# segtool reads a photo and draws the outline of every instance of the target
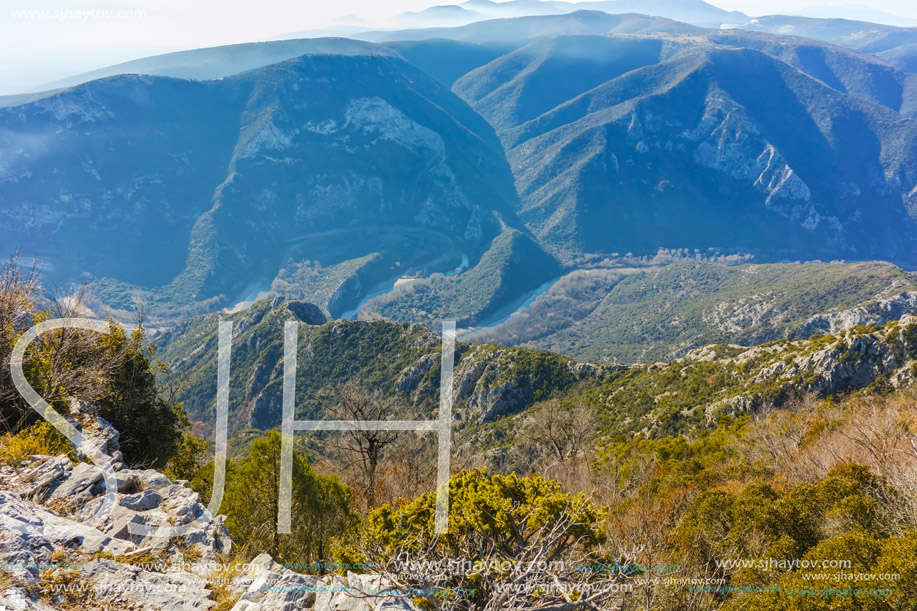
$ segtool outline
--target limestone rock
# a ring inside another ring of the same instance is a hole
[[[311,576],[296,573],[279,565],[267,554],[261,554],[249,563],[250,569],[244,576],[252,583],[232,609],[232,611],[291,611],[303,609],[312,609],[316,598],[316,592],[319,581]],[[316,604],[315,609],[323,608]]]
[[[191,611],[208,609],[216,603],[209,598],[210,593],[203,578],[184,572],[170,571],[163,573],[145,569],[138,565],[120,563],[109,559],[96,559],[86,564],[79,573],[80,579],[92,585],[96,596],[104,601],[133,603],[136,608],[151,611]]]
[[[826,314],[819,314],[811,317],[803,324],[798,334],[802,338],[820,332],[833,334],[852,329],[858,326],[870,324],[884,324],[892,320],[896,320],[912,312],[917,311],[917,292],[908,291],[892,297],[883,299],[878,299],[863,306]]]
[[[31,599],[24,590],[17,588],[9,588],[4,591],[0,592],[0,610],[5,611],[56,611],[55,609],[40,601]]]
[[[14,493],[0,491],[0,550],[0,561],[14,565],[28,567],[12,573],[30,583],[38,582],[38,564],[47,562],[52,553],[58,549],[72,549],[88,554],[103,552],[121,555],[134,549],[131,544],[116,539],[96,529],[76,521],[59,516],[44,508],[23,500]]]
[[[0,608],[28,611],[53,611],[53,607],[37,600],[36,593],[47,577],[81,585],[91,592],[87,608],[98,604],[101,608],[159,611],[185,611],[209,609],[214,603],[206,580],[218,553],[229,553],[232,544],[221,516],[212,516],[185,482],[173,482],[154,469],[134,470],[116,462],[113,476],[118,488],[110,505],[102,468],[91,462],[72,463],[67,454],[55,457],[35,456],[18,467],[0,467],[0,560],[13,583],[0,594]],[[71,417],[89,441],[114,460],[120,459],[117,430],[93,414],[90,406],[76,405]],[[161,529],[187,524],[187,531],[182,537],[164,537]],[[102,512],[97,522],[89,523],[103,505],[111,510]],[[133,525],[149,526],[151,532],[137,532]],[[194,563],[185,562],[185,554],[193,549]],[[154,558],[155,566],[136,562],[144,558]],[[72,567],[61,563],[60,558],[75,559]]]
[[[432,368],[436,362],[436,359],[431,353],[423,356],[414,364],[406,369],[401,375],[396,387],[399,392],[410,393],[414,391],[422,379]]]
[[[314,610],[331,611],[417,611],[406,596],[387,596],[383,594],[393,588],[392,584],[381,576],[372,574],[356,574],[349,571],[346,578],[336,576],[325,580],[325,588],[321,589],[316,598]]]

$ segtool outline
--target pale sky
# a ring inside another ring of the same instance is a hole
[[[860,5],[881,11],[906,17],[917,19],[917,4],[910,0],[822,0],[804,0],[800,1],[786,0],[769,0],[765,1],[753,0],[706,0],[711,4],[727,10],[737,10],[753,16],[769,14],[788,14],[799,13],[809,7]]]
[[[247,1],[236,0],[3,0],[0,10],[0,95],[21,92],[64,77],[127,60],[175,50],[262,40],[293,31],[324,27],[347,15],[356,15],[372,23],[380,23],[393,16],[408,10],[419,10],[437,4],[450,4],[450,0],[270,0]],[[836,4],[859,4],[917,20],[917,3],[909,0],[711,0],[713,4],[729,10],[739,10],[751,15],[804,12],[807,6],[822,6]]]

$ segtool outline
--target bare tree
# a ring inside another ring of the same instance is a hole
[[[431,433],[403,432],[397,438],[387,449],[377,474],[375,496],[375,502],[380,505],[400,499],[411,499],[421,495],[435,485],[435,478],[437,465],[435,447],[431,443]]]
[[[821,453],[804,451],[810,434],[823,416],[824,407],[815,395],[809,394],[798,399],[792,400],[779,409],[772,404],[763,405],[755,415],[754,426],[746,437],[736,444],[736,449],[752,461],[761,461],[776,468],[777,472],[794,481],[813,481],[824,477],[834,464],[831,459]]]
[[[838,430],[840,435],[854,443],[856,447],[865,453],[881,475],[890,475],[890,467],[898,452],[908,439],[909,433],[896,402],[880,398],[871,398],[867,401],[860,401],[855,407],[857,414]]]
[[[576,405],[571,408],[565,408],[556,398],[543,403],[529,422],[531,439],[540,447],[547,461],[545,471],[553,478],[561,482],[569,489],[582,489],[590,487],[590,482],[582,480],[591,480],[591,472],[587,463],[589,451],[598,432],[598,419],[593,410],[584,405]]]
[[[388,447],[395,442],[397,433],[392,431],[370,430],[349,430],[330,438],[330,444],[350,456],[347,468],[356,467],[361,479],[360,487],[367,511],[376,506],[376,496],[380,463]],[[319,402],[333,419],[362,422],[387,420],[397,413],[403,413],[404,409],[395,399],[383,396],[379,393],[365,390],[353,383],[349,382],[336,389],[330,397],[326,395],[319,397]]]
[[[24,356],[23,366],[30,384],[45,401],[56,408],[66,408],[73,399],[92,403],[108,392],[110,380],[125,358],[124,351],[115,350],[100,339],[98,334],[80,329],[64,328],[43,334],[34,340]],[[22,334],[32,327],[37,319],[78,317],[86,315],[86,287],[78,287],[54,299],[47,310],[40,309],[39,303],[42,298],[37,267],[26,270],[15,255],[0,270],[0,377],[0,409],[3,425],[8,431],[19,430],[28,420],[32,412],[20,397],[12,382],[9,368],[12,350]]]
[[[7,431],[15,428],[24,410],[17,391],[12,382],[9,366],[13,347],[21,334],[32,326],[36,308],[36,302],[40,293],[39,268],[35,265],[29,269],[23,268],[18,253],[11,256],[10,260],[0,267],[0,420]]]

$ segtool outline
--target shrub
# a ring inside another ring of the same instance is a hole
[[[75,454],[69,441],[49,423],[42,420],[16,434],[7,434],[0,438],[0,464],[17,466],[32,455],[39,455],[56,456],[62,454],[67,454],[75,461]]]
[[[129,334],[119,326],[113,326],[110,334],[99,336],[99,340],[102,357],[110,359],[117,364],[109,376],[106,392],[98,402],[99,414],[110,422],[120,433],[119,443],[126,462],[134,466],[141,465],[157,468],[163,467],[179,448],[182,441],[181,429],[189,423],[180,406],[163,398],[156,380],[156,372],[164,370],[162,365],[153,366],[151,362],[157,347],[147,342],[143,329],[139,327]]]
[[[165,475],[173,480],[193,480],[202,466],[206,464],[209,451],[209,445],[207,441],[190,433],[185,433],[175,453],[169,460],[164,471]]]
[[[253,442],[248,455],[237,464],[227,468],[228,482],[223,505],[227,518],[226,524],[235,541],[243,547],[245,556],[253,556],[266,551],[279,563],[307,563],[322,562],[328,559],[331,540],[353,525],[355,517],[350,508],[350,490],[339,482],[336,476],[317,475],[302,455],[294,453],[292,475],[292,521],[290,534],[277,533],[280,475],[281,435],[271,430],[266,436]]]
[[[405,587],[435,590],[422,596],[425,606],[436,606],[435,599],[445,596],[458,608],[492,608],[511,584],[524,587],[546,581],[569,586],[572,592],[595,578],[578,566],[609,561],[599,551],[606,537],[600,523],[605,511],[580,494],[573,495],[562,492],[559,483],[544,478],[491,475],[483,468],[455,474],[449,481],[450,503],[447,534],[435,535],[436,492],[429,492],[404,505],[386,505],[371,512],[366,522],[336,549],[336,560],[342,563],[362,563]],[[559,602],[542,587],[534,587],[521,596],[531,608],[548,608]],[[437,575],[404,573],[403,561],[414,562],[419,566],[439,567]],[[528,565],[533,562],[547,563],[534,571]],[[461,600],[443,592],[451,591]],[[618,577],[605,575],[604,580]]]

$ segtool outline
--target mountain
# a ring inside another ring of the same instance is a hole
[[[459,26],[487,18],[476,11],[454,5],[441,5],[432,7],[416,12],[411,11],[400,14],[392,20],[394,25],[401,27]]]
[[[431,415],[439,402],[440,337],[423,326],[382,321],[334,321],[323,323],[309,314],[316,309],[309,304],[276,299],[260,301],[246,311],[225,318],[214,314],[194,318],[156,337],[161,360],[187,381],[179,398],[193,418],[212,423],[209,415],[215,400],[215,376],[218,320],[231,320],[234,324],[230,405],[231,428],[238,432],[248,427],[269,428],[278,425],[281,418],[283,326],[289,320],[305,322],[300,331],[297,382],[297,417],[318,417],[324,414],[318,396],[350,381],[401,399],[423,418]],[[578,378],[589,374],[589,367],[578,374],[569,367],[570,360],[558,355],[525,349],[464,345],[457,349],[455,379],[462,382],[455,398],[459,429],[523,410],[533,404],[537,398],[572,388]]]
[[[527,41],[541,37],[562,34],[598,35],[611,33],[642,34],[655,32],[682,33],[699,33],[700,29],[690,25],[659,17],[650,17],[639,14],[610,15],[605,12],[580,10],[569,14],[510,18],[489,20],[458,27],[445,27],[392,31],[371,31],[354,37],[359,39],[376,42],[412,41],[438,39],[478,43]]]
[[[537,242],[523,232],[507,227],[495,239],[476,265],[460,275],[436,275],[411,281],[395,287],[392,291],[367,303],[364,317],[380,316],[391,320],[432,324],[443,319],[456,321],[459,326],[477,325],[491,318],[507,307],[515,309],[518,299],[561,271],[558,261],[545,252]]]
[[[151,58],[107,70],[157,71],[164,76],[116,76],[12,101],[0,112],[3,226],[26,229],[0,235],[13,248],[38,243],[55,281],[91,280],[96,314],[121,316],[143,302],[165,323],[212,309],[242,307],[273,293],[315,303],[330,316],[433,322],[446,316],[473,328],[503,319],[549,281],[586,262],[623,253],[650,257],[660,249],[752,254],[762,263],[786,260],[881,259],[914,264],[916,77],[866,53],[808,39],[734,29],[708,30],[660,18],[581,11],[567,14],[488,21],[434,32],[411,31],[418,39],[376,44],[342,39],[297,40],[206,49]],[[308,54],[265,66],[261,63],[302,52]]]
[[[834,18],[825,19],[779,15],[772,15],[756,18],[738,26],[742,29],[784,35],[803,37],[827,42],[869,53],[880,53],[900,46],[917,43],[917,28],[892,26],[868,22]]]
[[[592,2],[554,2],[554,6],[561,6],[570,11],[581,10],[599,10],[611,14],[637,13],[668,18],[677,21],[710,27],[718,27],[722,24],[741,23],[749,20],[746,15],[737,11],[727,11],[701,0],[601,0]]]
[[[843,19],[876,23],[887,25],[911,27],[917,25],[917,20],[887,12],[861,4],[845,4],[837,5],[808,6],[798,11],[798,15],[815,18],[830,19]]]
[[[905,387],[914,383],[917,348],[917,317],[905,314],[883,325],[866,325],[806,339],[781,339],[750,347],[730,344],[704,345],[673,361],[626,367],[578,363],[554,353],[529,349],[457,343],[454,382],[455,414],[454,436],[465,449],[456,453],[488,459],[496,441],[504,447],[514,444],[514,431],[525,432],[519,421],[542,401],[556,398],[564,405],[583,404],[603,415],[599,433],[612,437],[619,434],[677,434],[714,425],[722,414],[736,416],[810,392],[824,396],[840,396],[878,385]],[[287,320],[304,321],[299,334],[296,395],[297,419],[326,417],[319,396],[351,381],[395,399],[419,419],[432,417],[439,400],[440,338],[425,327],[381,321],[335,321],[324,323],[301,315],[309,305],[276,299],[255,304],[249,311],[231,316],[234,325],[230,399],[231,434],[244,434],[248,428],[270,428],[279,425],[282,393],[283,327]],[[186,381],[178,398],[196,421],[213,422],[218,315],[196,317],[157,337],[161,360]],[[732,313],[712,307],[705,315],[727,317]],[[750,306],[739,316],[754,317],[754,306]]]
[[[137,74],[199,80],[218,79],[308,54],[361,55],[383,53],[378,47],[346,38],[309,38],[302,37],[298,39],[229,45],[169,53],[118,64],[78,75],[48,84],[44,89],[51,90],[71,87],[94,80],[125,74]]]
[[[851,56],[833,64],[852,88],[887,85],[858,99],[811,52],[811,69],[838,89],[759,49],[715,43],[716,39],[656,35],[635,37],[556,37],[539,39],[459,78],[452,88],[494,126],[505,147],[523,203],[521,216],[537,237],[565,257],[581,253],[655,253],[659,248],[718,249],[722,252],[751,252],[765,260],[843,258],[915,261],[915,197],[917,193],[917,123],[895,110],[913,110],[911,81],[880,70],[874,80],[851,74],[876,68]]]
[[[890,64],[902,70],[917,73],[917,42],[901,45],[885,51],[877,53],[878,56]]]
[[[887,263],[831,263],[728,265],[692,261],[663,264],[657,267],[577,270],[564,276],[535,301],[500,325],[465,336],[466,340],[553,350],[572,358],[597,362],[635,363],[672,359],[707,344],[724,343],[747,346],[785,338],[804,339],[819,333],[836,333],[867,324],[882,324],[917,310],[917,277]]]
[[[484,65],[522,46],[525,42],[493,42],[485,43],[463,42],[446,39],[433,39],[429,40],[411,41],[385,43],[386,47],[394,50],[408,61],[422,70],[446,86],[451,87],[455,80],[474,69]]]
[[[392,49],[409,61],[448,86],[457,78],[471,70],[521,46],[522,42],[463,43],[446,39],[388,43],[383,46],[347,38],[315,37],[321,32],[300,32],[288,36],[292,39],[214,47],[164,54],[136,60],[77,75],[48,84],[42,92],[0,96],[0,108],[19,105],[45,98],[77,85],[104,78],[126,74],[137,74],[197,80],[219,79],[304,55],[325,54],[341,55],[384,54],[387,49]]]
[[[158,77],[122,76],[94,81],[31,103],[0,110],[0,219],[0,240],[11,248],[34,245],[62,280],[88,275],[105,312],[132,309],[139,300],[168,313],[184,307],[194,311],[229,305],[270,288],[273,279],[290,282],[301,294],[321,293],[334,314],[349,308],[375,283],[416,270],[445,271],[458,265],[463,255],[475,262],[514,215],[518,203],[501,147],[488,124],[445,88],[386,49],[372,54],[305,56],[224,79],[201,82]]]
[[[848,94],[858,99],[881,105],[910,117],[917,117],[917,78],[910,72],[895,68],[876,56],[835,45],[793,36],[782,36],[733,30],[707,33],[706,39],[716,44],[758,50],[789,64],[837,91]]]
[[[743,23],[749,20],[742,12],[726,11],[701,0],[606,0],[579,2],[524,0],[512,0],[505,2],[493,2],[489,0],[469,0],[460,6],[490,17],[515,17],[571,13],[582,10],[599,11],[611,14],[637,13],[658,16],[693,24],[718,26],[724,23]]]
[[[282,41],[296,39],[337,38],[345,38],[351,35],[365,31],[370,26],[365,23],[356,22],[352,24],[342,23],[338,25],[333,25],[321,28],[291,31],[273,37],[264,42]]]
[[[492,17],[513,17],[563,14],[566,10],[554,2],[544,2],[540,0],[510,0],[503,2],[497,2],[490,0],[468,0],[459,6]]]

